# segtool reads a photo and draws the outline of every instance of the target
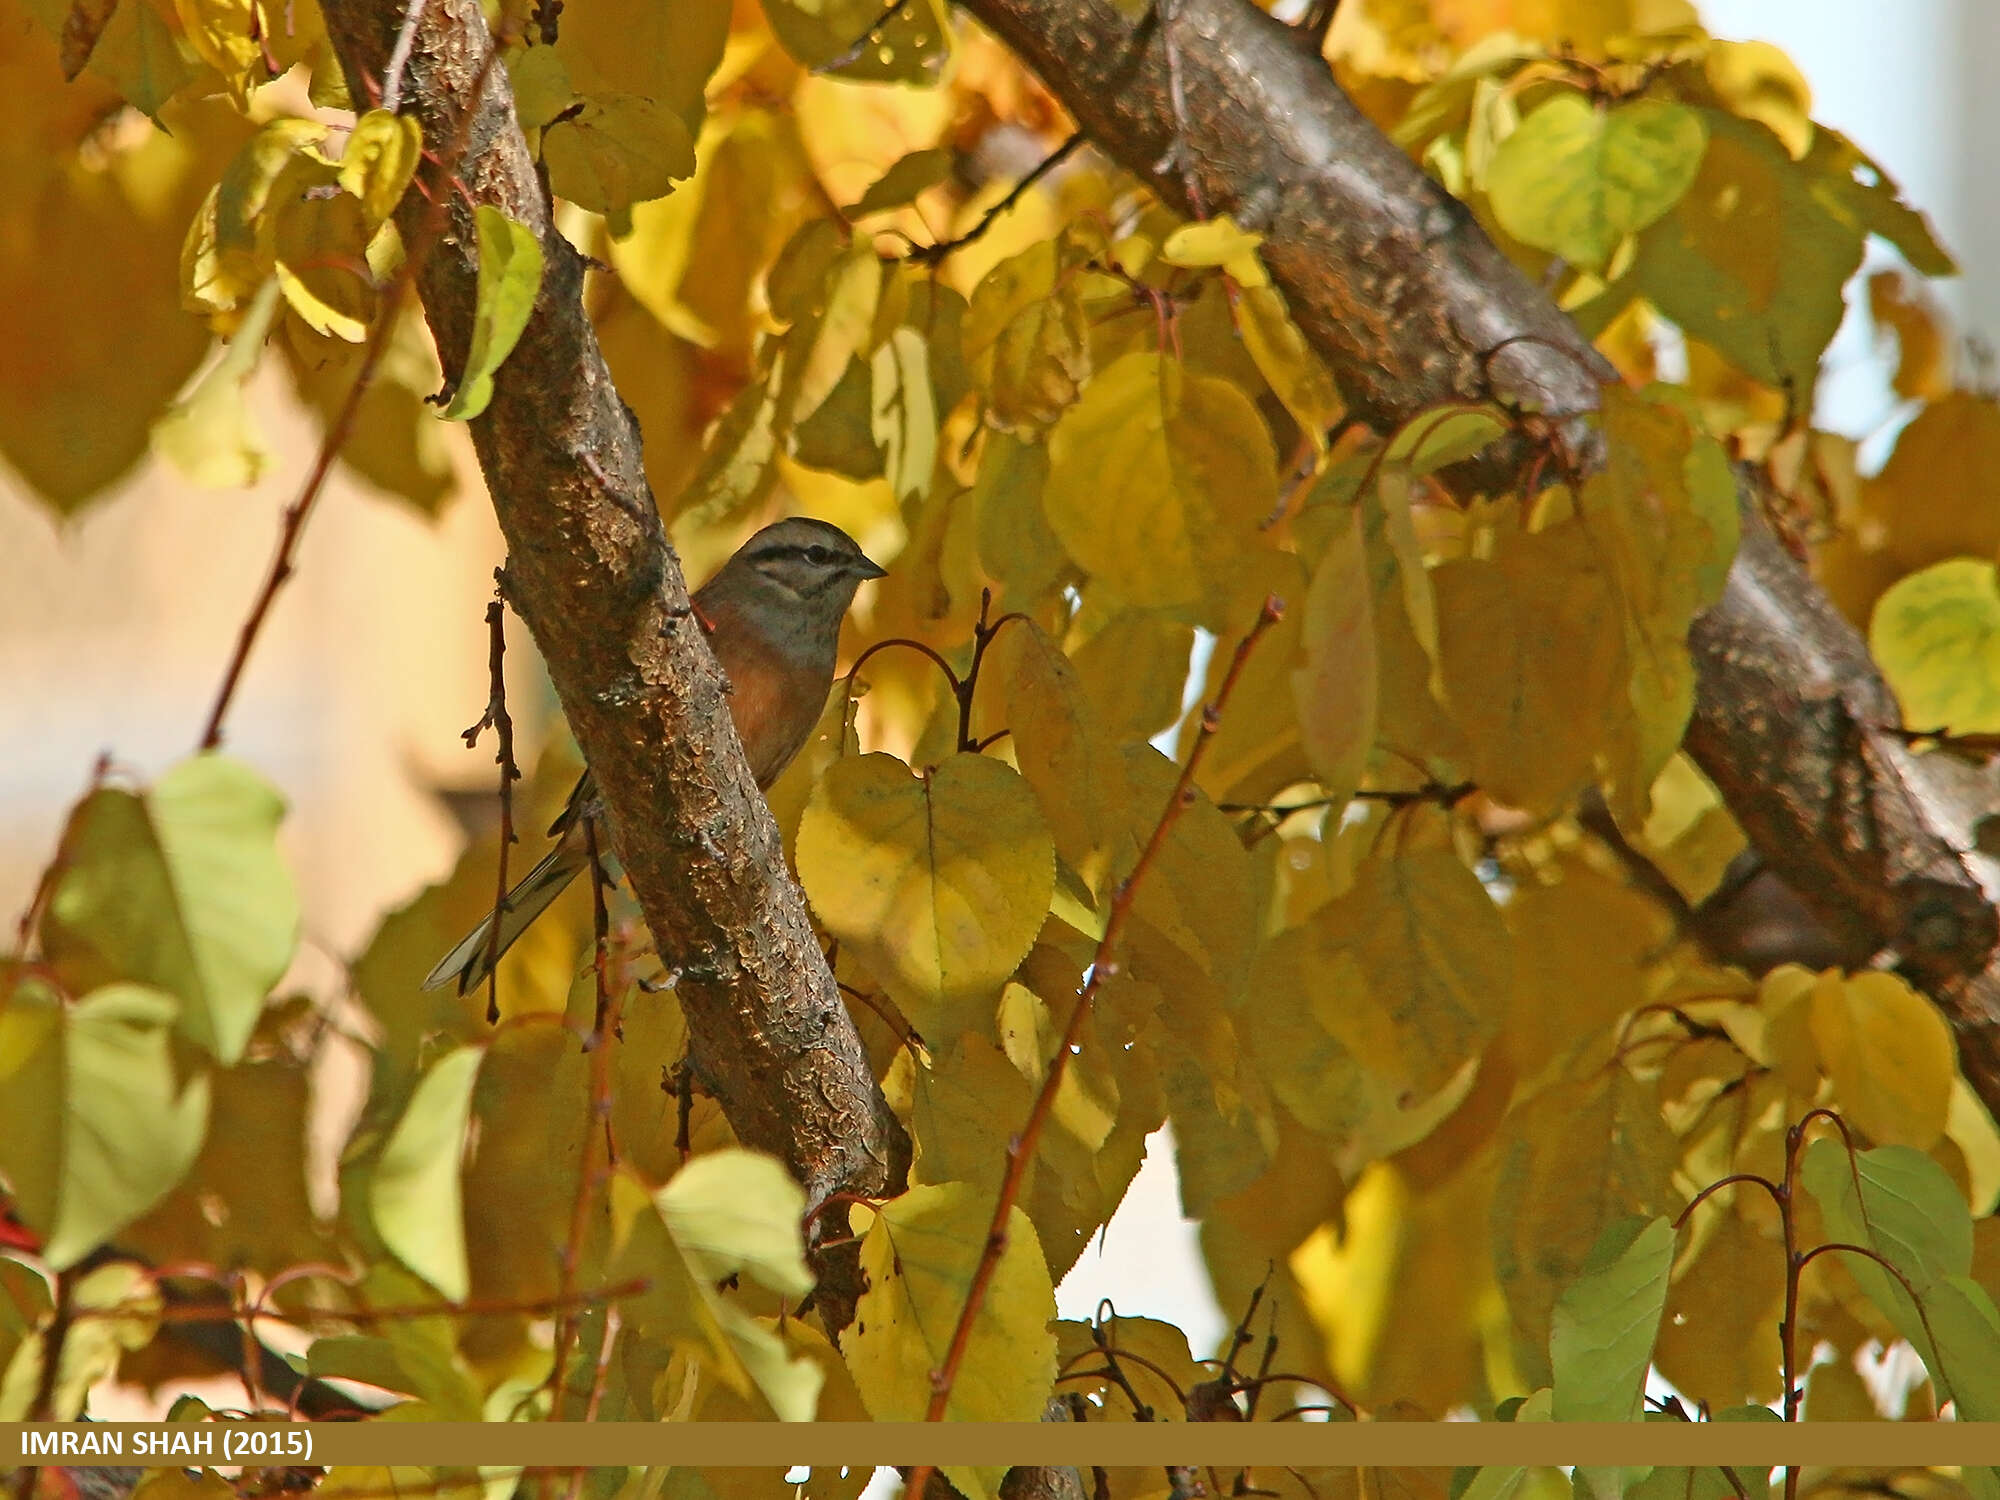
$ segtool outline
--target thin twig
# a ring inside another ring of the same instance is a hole
[[[1025,1124],[1008,1145],[1008,1165],[1001,1182],[990,1227],[942,1366],[932,1374],[933,1393],[924,1420],[943,1421],[955,1380],[1000,1257],[1006,1247],[1008,1223],[1086,1018],[1103,983],[1119,973],[1114,954],[1140,886],[1184,809],[1195,801],[1194,777],[1254,647],[1283,614],[1283,602],[1272,595],[1266,599],[1256,622],[1240,642],[1214,701],[1204,709],[1199,732],[1170,797],[1135,865],[1113,894],[1103,936],[1094,953],[1087,978],[1069,1014]],[[932,1469],[922,1465],[912,1471],[907,1492],[921,1496]]]
[[[408,0],[402,25],[398,33],[385,72],[380,107],[393,116],[399,108],[403,76],[413,45],[415,32],[429,0]]]
[[[582,1258],[592,1204],[602,1180],[608,1177],[617,1160],[610,1132],[612,1082],[611,1073],[612,1048],[605,1044],[619,1033],[618,1014],[623,991],[608,993],[604,980],[605,928],[602,889],[603,876],[598,858],[594,823],[586,818],[585,825],[597,912],[598,1008],[591,1036],[583,1040],[591,1059],[589,1102],[567,1237],[560,1257],[560,1290],[567,1296],[573,1294]],[[550,1420],[560,1418],[563,1370],[576,1320],[566,1315],[557,1322],[550,1379]],[[597,1163],[596,1141],[600,1126],[605,1134],[605,1160],[601,1169]]]
[[[438,191],[403,263],[385,289],[353,381],[338,411],[328,424],[312,466],[295,499],[284,512],[275,556],[262,586],[244,622],[204,728],[198,749],[213,750],[221,744],[223,723],[257,639],[281,589],[295,570],[295,553],[306,522],[329,477],[334,462],[352,436],[362,400],[388,348],[405,299],[419,272],[442,237],[450,192]],[[495,37],[476,75],[449,149],[439,160],[439,175],[445,185],[451,182],[469,144],[472,124],[505,38]]]
[[[815,66],[811,71],[822,74],[836,72],[860,60],[872,39],[912,0],[890,0],[850,46],[832,58]]]
[[[988,209],[969,231],[953,239],[915,248],[906,258],[916,264],[933,266],[982,238],[999,218],[1017,206],[1028,190],[1054,170],[1086,142],[1082,131],[1073,133],[1020,179],[1004,197]]]
[[[509,852],[516,839],[513,821],[512,784],[522,776],[514,759],[512,718],[506,706],[504,668],[504,604],[498,596],[488,604],[485,618],[489,629],[489,701],[481,719],[461,734],[470,749],[484,729],[492,726],[497,738],[496,761],[499,767],[500,833],[494,904],[490,918],[486,962],[489,995],[487,1015],[488,1025],[498,1025],[500,1012],[497,995],[497,980],[501,941],[502,916],[506,908],[509,885]],[[502,580],[504,570],[495,568],[496,585]]]

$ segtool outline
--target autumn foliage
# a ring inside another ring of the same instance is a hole
[[[163,1386],[216,1362],[176,1333],[191,1297],[282,1316],[307,1352],[253,1376],[246,1403],[284,1409],[343,1376],[409,1419],[1040,1418],[1053,1394],[1091,1421],[1200,1418],[1212,1351],[1153,1319],[1056,1322],[1053,1290],[1112,1214],[1163,1124],[1221,1305],[1275,1354],[1234,1358],[1224,1398],[1253,1417],[1638,1420],[1649,1366],[1709,1415],[2000,1417],[2000,1137],[1933,999],[1889,965],[1822,968],[1805,918],[1759,947],[1731,926],[1759,851],[1683,746],[1697,687],[1688,631],[1730,576],[1744,484],[1873,650],[1920,748],[1981,757],[2000,733],[1999,415],[1922,290],[1953,263],[1860,147],[1810,119],[1806,83],[1774,48],[1711,38],[1683,3],[1344,3],[1323,47],[1340,85],[1576,323],[1618,371],[1577,443],[1499,400],[1440,403],[1384,433],[1356,422],[1243,225],[1175,214],[1070,131],[1060,107],[1001,45],[940,1],[573,0],[492,14],[503,79],[568,241],[592,260],[582,304],[539,314],[587,319],[643,435],[651,490],[694,579],[760,522],[796,510],[840,523],[891,571],[861,604],[819,733],[768,799],[881,1096],[909,1138],[906,1180],[864,1203],[802,1188],[771,1156],[745,1151],[696,1067],[675,986],[702,956],[658,953],[629,896],[583,882],[474,995],[420,993],[425,970],[494,900],[497,836],[474,840],[452,879],[385,917],[336,998],[284,989],[303,915],[274,838],[285,809],[253,764],[207,749],[146,786],[109,773],[75,806],[0,980],[0,1179],[14,1224],[0,1262],[0,1419],[72,1414],[109,1374]],[[0,452],[51,519],[76,516],[137,463],[169,463],[193,485],[243,486],[279,463],[244,398],[274,368],[331,435],[328,457],[417,511],[484,503],[437,429],[482,419],[535,310],[552,245],[482,199],[470,344],[439,360],[413,275],[480,172],[467,140],[427,138],[387,77],[359,97],[313,0],[1,0]],[[1910,420],[1878,472],[1809,419],[1821,360],[1871,237],[1904,261],[1866,285]],[[337,1216],[316,1216],[305,1178],[315,1059],[336,1024],[367,1037],[366,1103],[339,1148]],[[544,827],[578,768],[558,743],[514,791],[516,828]],[[850,1231],[863,1287],[849,1322],[812,1294]],[[1856,1360],[1905,1339],[1925,1373],[1884,1399]],[[1576,1476],[1593,1493],[1685,1494],[1686,1476],[1635,1470]],[[1533,455],[1498,487],[1476,461],[1514,440]],[[994,1494],[999,1470],[949,1474],[966,1494]],[[1166,1492],[1158,1473],[1116,1477],[1118,1494]],[[1002,1191],[1004,1250],[980,1264]]]

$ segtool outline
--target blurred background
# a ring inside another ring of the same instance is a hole
[[[261,639],[231,715],[227,747],[258,765],[291,799],[285,838],[308,918],[304,983],[324,983],[391,910],[449,871],[465,837],[450,794],[487,795],[494,783],[490,744],[469,753],[459,736],[485,707],[487,638],[482,615],[503,550],[461,430],[445,429],[459,481],[435,521],[338,473],[313,514],[293,577]],[[279,462],[249,491],[198,490],[152,460],[70,522],[58,521],[0,461],[0,918],[23,911],[67,813],[100,756],[146,777],[193,750],[235,638],[272,558],[281,515],[310,461],[318,427],[289,397],[276,361],[267,361],[253,401]],[[1718,36],[1773,41],[1793,58],[1813,88],[1813,113],[1872,153],[1931,218],[1964,274],[1938,289],[1963,334],[2000,338],[2000,185],[1992,160],[2000,141],[2000,6],[1982,0],[1704,0],[1703,18]],[[1086,1317],[1100,1296],[1116,1295],[1120,1311],[1178,1321],[1197,1350],[1212,1346],[1229,1321],[1210,1298],[1191,1227],[1181,1222],[1169,1155],[1155,1150],[1119,1215],[1062,1288],[1064,1315]],[[1865,319],[1849,317],[1820,388],[1820,424],[1866,440],[1864,456],[1878,463],[1899,422],[1897,405]],[[514,708],[529,763],[553,727],[553,704],[522,628],[509,631]]]

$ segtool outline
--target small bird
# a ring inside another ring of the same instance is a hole
[[[767,791],[804,746],[823,711],[834,677],[840,627],[860,584],[885,574],[842,529],[815,519],[790,517],[752,535],[692,597],[694,611],[731,686],[730,712],[759,789]],[[548,833],[560,841],[551,852],[508,892],[501,905],[439,961],[422,984],[427,991],[455,981],[461,995],[483,983],[497,959],[590,862],[585,826],[599,808],[594,779],[587,769]],[[490,937],[496,914],[500,925],[497,947]]]

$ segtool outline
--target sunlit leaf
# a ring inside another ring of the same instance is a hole
[[[862,1267],[869,1283],[843,1347],[869,1413],[877,1421],[921,1421],[932,1397],[932,1373],[942,1366],[987,1238],[992,1209],[988,1196],[961,1182],[916,1188],[882,1206],[862,1242]],[[946,1420],[995,1422],[1038,1420],[1055,1376],[1054,1296],[1032,1222],[1016,1207],[1005,1229],[1005,1244],[991,1277],[946,1408]],[[994,1496],[1002,1470],[950,1468],[946,1475],[976,1496]]]
[[[377,1232],[400,1261],[453,1301],[469,1296],[470,1276],[463,1219],[460,1165],[475,1083],[485,1049],[461,1046],[441,1058],[424,1074],[384,1149],[371,1180],[370,1209]]]
[[[920,777],[891,755],[875,754],[840,761],[821,781],[801,822],[797,848],[800,876],[822,922],[869,966],[923,1034],[943,1041],[990,1018],[990,1003],[1026,953],[1047,913],[1055,872],[1050,836],[1027,784],[1004,763],[962,753]]]
[[[1866,972],[1843,977],[1836,973],[1823,975],[1812,991],[1811,1028],[1828,1077],[1833,1081],[1837,1103],[1844,1117],[1878,1143],[1928,1149],[1943,1134],[1958,1060],[1950,1030],[1935,1006],[1894,973]]]
[[[411,181],[420,158],[422,143],[420,127],[413,117],[372,109],[358,118],[340,159],[340,185],[361,202],[369,224],[379,224],[391,215]]]
[[[580,111],[549,126],[544,133],[543,150],[553,192],[585,209],[614,216],[626,214],[634,204],[668,195],[676,181],[690,177],[695,169],[694,141],[681,117],[643,95],[608,91],[585,101]]]
[[[1985,559],[1959,558],[1939,563],[1901,579],[1878,600],[1870,630],[1870,648],[1902,704],[1904,722],[1915,728],[1968,734],[2000,732],[2000,588],[1996,588],[1995,564]]]
[[[0,1162],[23,1220],[42,1234],[44,1258],[57,1269],[68,1268],[105,1243],[173,1188],[201,1149],[208,1114],[209,1084],[206,1075],[185,1076],[175,1063],[170,1039],[178,1007],[172,995],[140,984],[106,984],[66,1007],[38,984],[16,988],[0,1013]]]
[[[1264,423],[1247,397],[1227,381],[1186,373],[1179,362],[1159,355],[1134,353],[1097,375],[1052,432],[1045,503],[1051,526],[1075,561],[1135,604],[1182,607],[1214,621],[1221,603],[1215,581],[1232,557],[1250,545],[1256,522],[1268,513],[1275,486],[1275,459]]]
[[[1608,1228],[1583,1273],[1559,1294],[1552,1316],[1553,1419],[1559,1421],[1634,1421],[1640,1417],[1647,1369],[1664,1308],[1676,1239],[1668,1220],[1657,1217],[1644,1225],[1630,1224]]]
[[[90,795],[73,813],[65,838],[65,863],[43,924],[43,940],[58,971],[75,991],[125,979],[154,985],[181,998],[180,1030],[227,1065],[240,1057],[268,993],[290,962],[300,920],[297,893],[275,843],[284,802],[261,777],[231,757],[210,753],[180,762],[143,795],[106,787]]]
[[[1699,113],[1661,99],[1640,99],[1602,109],[1579,92],[1557,92],[1528,115],[1496,150],[1485,184],[1496,219],[1515,238],[1586,268],[1602,268],[1624,236],[1647,227],[1667,213],[1692,184],[1708,137]]]
[[[471,341],[457,387],[442,415],[449,420],[469,420],[483,412],[491,398],[493,376],[514,348],[532,314],[542,281],[543,258],[541,248],[531,231],[491,205],[481,203],[475,211],[479,253],[476,300]]]

